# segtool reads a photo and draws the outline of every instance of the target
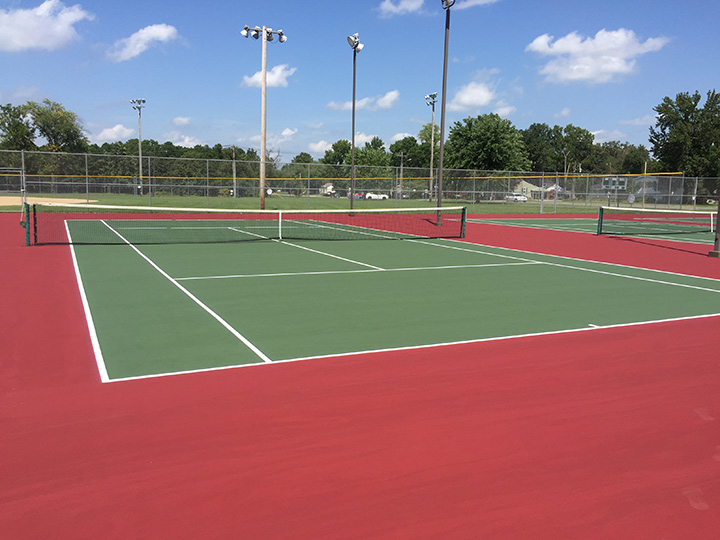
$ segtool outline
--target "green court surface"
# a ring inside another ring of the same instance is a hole
[[[489,247],[460,241],[437,240],[267,241],[219,244],[123,245],[76,245],[72,247],[100,373],[104,381],[325,356],[567,331],[717,314],[720,310],[720,281]]]
[[[585,217],[567,218],[526,218],[522,217],[506,218],[489,217],[477,218],[468,218],[468,222],[482,223],[553,230],[597,234],[598,220],[597,215]],[[690,232],[656,233],[640,230],[631,236],[641,238],[653,238],[671,241],[699,243],[712,245],[714,241],[714,233],[708,231],[698,232]]]

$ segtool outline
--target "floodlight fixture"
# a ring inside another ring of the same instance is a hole
[[[356,33],[355,34],[348,36],[347,39],[348,43],[351,47],[356,53],[361,51],[364,47],[364,44],[360,43],[359,39],[359,35],[360,34]]]

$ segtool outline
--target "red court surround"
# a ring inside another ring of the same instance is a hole
[[[298,362],[108,384],[99,382],[67,246],[24,247],[17,214],[0,214],[0,250],[3,270],[0,357],[0,538],[7,539],[440,539],[715,539],[720,537],[720,366],[717,347],[720,317],[420,350]],[[468,224],[468,241],[589,258],[720,278],[720,261],[702,256],[702,248],[525,229]]]

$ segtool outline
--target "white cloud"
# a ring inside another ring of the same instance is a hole
[[[192,120],[188,117],[175,117],[172,121],[173,125],[180,126],[186,126],[190,124],[190,120]]]
[[[645,127],[646,126],[655,126],[657,119],[657,115],[645,115],[647,116],[629,120],[619,122],[625,125]]]
[[[267,72],[267,87],[287,87],[288,83],[287,79],[297,71],[297,68],[290,68],[287,64],[283,64],[274,67]],[[242,86],[262,88],[262,71],[260,71],[251,76],[244,76]]]
[[[377,97],[368,97],[356,100],[356,110],[369,110],[374,111],[392,109],[398,102],[400,93],[396,90],[392,90],[381,96]],[[352,110],[352,101],[342,102],[336,102],[332,101],[327,104],[328,108],[332,110]]]
[[[36,8],[28,9],[0,10],[0,51],[15,52],[38,49],[51,51],[63,48],[80,37],[75,29],[75,25],[84,20],[94,20],[94,15],[86,11],[78,4],[67,8],[60,0],[47,0]]]
[[[424,5],[424,0],[383,0],[379,6],[380,16],[386,18],[396,15],[404,15],[410,13],[421,13]],[[492,4],[500,0],[459,0],[452,8],[461,10],[480,5]]]
[[[30,101],[37,101],[42,100],[43,94],[38,87],[20,87],[10,92],[0,93],[0,102],[5,103],[16,103]]]
[[[494,111],[496,115],[506,118],[516,111],[517,109],[516,107],[512,106],[501,100],[496,103],[496,107]]]
[[[107,142],[113,142],[128,139],[134,134],[134,129],[128,128],[121,124],[118,124],[113,127],[104,129],[96,136],[92,138],[93,142],[100,144]]]
[[[602,129],[592,132],[592,134],[594,137],[594,142],[600,144],[606,142],[627,140],[627,134],[621,131],[617,130],[606,130]]]
[[[377,135],[368,135],[364,133],[360,132],[356,132],[355,137],[355,144],[356,148],[362,146],[366,143],[368,143],[372,141],[372,139]]]
[[[178,132],[171,132],[166,134],[164,138],[169,141],[176,145],[188,148],[203,144],[200,140],[194,137],[190,136],[184,135]]]
[[[488,106],[495,98],[495,94],[487,84],[479,82],[471,82],[461,88],[453,98],[447,105],[449,111],[465,111],[482,108]]]
[[[378,98],[376,102],[376,110],[384,110],[393,108],[398,101],[400,94],[398,90],[393,90]]]
[[[276,134],[270,133],[266,134],[266,143],[269,151],[273,148],[277,149],[282,144],[292,139],[294,135],[298,132],[298,129],[285,128],[280,134]],[[255,135],[247,139],[260,147],[261,141],[261,135]]]
[[[399,0],[395,1],[391,0],[383,0],[379,7],[381,17],[390,17],[394,15],[401,15],[409,13],[418,12],[422,9],[425,0]]]
[[[554,114],[553,117],[556,118],[565,118],[569,116],[571,112],[570,108],[565,107],[560,111]]]
[[[391,140],[392,142],[396,142],[402,140],[407,137],[413,137],[415,136],[409,133],[396,133],[396,134],[392,136]]]
[[[453,5],[454,9],[460,10],[465,9],[476,6],[492,4],[500,0],[462,0]]]
[[[321,140],[314,143],[310,143],[308,146],[309,150],[314,153],[323,153],[328,150],[332,149],[332,144],[325,140]]]
[[[556,40],[548,34],[540,35],[526,47],[526,51],[534,52],[542,56],[552,58],[539,70],[549,82],[570,82],[583,81],[591,83],[605,83],[610,82],[619,75],[629,74],[634,71],[637,57],[650,52],[658,51],[670,41],[665,37],[650,38],[642,42],[633,31],[622,28],[616,31],[599,30],[594,37],[583,37],[574,32]]]
[[[138,56],[155,44],[168,42],[176,39],[180,37],[177,29],[173,26],[165,24],[156,24],[145,27],[131,35],[130,37],[119,40],[115,43],[112,50],[108,52],[108,57],[115,62],[120,62],[129,60]]]
[[[352,101],[343,102],[339,102],[331,101],[325,106],[332,110],[343,111],[352,110]],[[365,100],[356,100],[356,109],[360,109],[364,108],[363,105],[371,98],[365,98]]]

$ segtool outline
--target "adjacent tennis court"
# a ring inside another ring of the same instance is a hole
[[[713,244],[717,225],[717,213],[714,209],[704,210],[673,210],[664,208],[616,207],[599,207],[599,215],[582,215],[558,217],[552,214],[541,217],[511,215],[473,219],[472,222],[507,225],[551,230],[627,236],[642,238],[659,238],[672,241]]]
[[[106,381],[164,374],[364,352],[443,345],[453,343],[589,329],[719,314],[720,283],[716,280],[516,251],[439,238],[392,240],[269,240],[242,243],[73,245],[73,253],[101,377]],[[131,221],[104,222],[103,229],[122,237],[138,223]],[[95,222],[83,220],[67,223],[71,238]]]

